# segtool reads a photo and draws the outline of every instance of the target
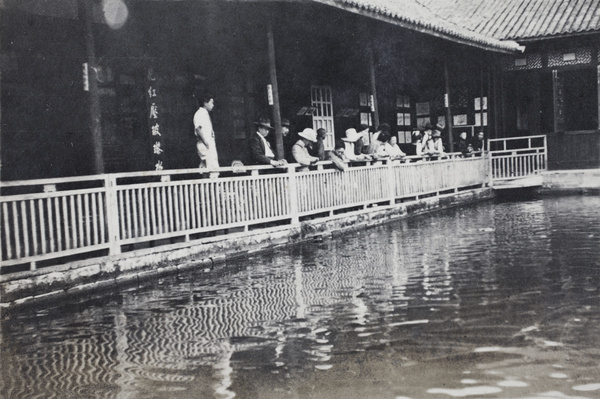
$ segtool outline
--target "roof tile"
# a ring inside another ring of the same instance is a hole
[[[600,0],[417,0],[439,17],[481,34],[488,35],[501,40],[512,40],[556,36],[592,32],[600,32]]]

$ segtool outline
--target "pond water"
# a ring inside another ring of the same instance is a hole
[[[67,305],[58,303],[4,311],[1,324],[0,397],[5,398],[360,398],[600,398],[600,196],[530,199],[517,202],[491,202],[439,212],[261,254],[250,255],[221,266],[159,279],[146,284],[73,300]]]

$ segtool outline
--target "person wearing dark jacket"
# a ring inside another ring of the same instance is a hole
[[[461,132],[459,138],[459,139],[457,144],[459,152],[461,152],[462,156],[465,157],[470,156],[472,152],[472,148],[470,144],[467,140],[467,133],[465,132]]]
[[[310,149],[310,154],[315,157],[319,158],[321,161],[325,160],[325,140],[327,135],[327,131],[323,128],[319,128],[316,133],[317,133],[317,142],[313,143]]]
[[[249,138],[248,143],[250,163],[254,165],[271,165],[275,167],[283,166],[288,163],[284,160],[278,160],[275,158],[275,154],[270,144],[266,138],[273,128],[270,124],[270,120],[262,117],[257,123],[256,121],[257,132]]]
[[[473,151],[480,154],[486,151],[487,149],[484,131],[480,131],[477,136],[473,141]]]

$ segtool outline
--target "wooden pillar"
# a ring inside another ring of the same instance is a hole
[[[496,59],[492,56],[490,67],[489,65],[490,77],[491,77],[490,82],[491,88],[488,93],[488,96],[491,96],[492,103],[492,107],[488,106],[488,138],[497,138],[499,126],[499,121],[498,114],[499,116],[498,108],[497,75],[497,71],[495,63]],[[491,119],[493,122],[493,133],[492,135],[490,121]]]
[[[506,134],[506,120],[507,116],[506,107],[506,89],[505,74],[500,74],[500,103],[501,110],[500,131],[500,135],[496,138],[503,138],[507,137]]]
[[[78,0],[79,16],[83,26],[84,40],[89,87],[87,91],[87,99],[89,107],[90,127],[93,149],[93,166],[94,173],[99,174],[104,173],[103,147],[102,142],[101,121],[100,102],[97,81],[97,67],[95,55],[95,44],[93,30],[93,2],[86,0]]]
[[[269,72],[272,94],[272,112],[275,130],[276,146],[276,155],[277,159],[284,159],[285,155],[284,154],[283,141],[281,129],[281,119],[278,88],[276,64],[275,46],[272,21],[275,17],[271,14],[268,21],[267,30],[268,54]]]
[[[448,61],[444,61],[444,71],[446,91],[445,97],[446,115],[446,124],[448,131],[449,136],[449,140],[450,152],[454,152],[453,134],[452,127],[452,120],[451,103],[450,98],[451,98],[449,73],[448,66]]]
[[[483,105],[484,93],[484,62],[483,58],[481,59],[480,60],[480,123],[481,121],[480,131],[484,131],[484,109]],[[475,136],[479,132],[474,132]],[[489,106],[487,106],[488,111],[489,110]],[[489,99],[489,94],[488,96],[488,101]]]
[[[597,81],[598,101],[598,119],[597,117],[598,124],[597,129],[600,130],[600,65],[598,65],[597,68]],[[600,58],[600,51],[598,51],[598,53],[597,57]]]
[[[376,81],[376,77],[374,60],[373,47],[373,42],[374,41],[370,40],[367,46],[367,53],[369,65],[369,69],[370,85],[371,93],[373,97],[373,124],[375,129],[377,129],[379,125],[379,117],[377,96]]]
[[[1,103],[2,93],[2,83],[1,85],[2,80],[1,73],[2,69],[0,66],[0,159],[2,159],[2,126],[2,111],[1,113],[2,107]],[[0,173],[1,171],[1,165],[0,167]]]

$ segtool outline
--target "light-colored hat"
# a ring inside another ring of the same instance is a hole
[[[308,140],[312,142],[317,142],[317,135],[315,131],[313,129],[309,128],[305,128],[302,132],[298,133],[298,137],[299,136]]]
[[[355,142],[359,140],[362,136],[362,135],[357,132],[356,129],[352,128],[350,128],[345,131],[346,137],[342,138],[342,140],[350,142]]]

